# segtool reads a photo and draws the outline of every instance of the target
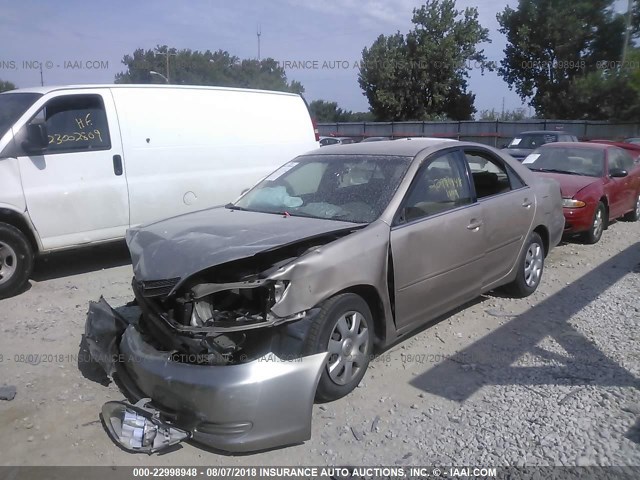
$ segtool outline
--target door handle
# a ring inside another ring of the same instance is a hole
[[[116,176],[120,176],[123,174],[123,170],[122,159],[120,155],[114,155],[113,158],[113,166],[114,172]]]
[[[522,204],[522,207],[529,208],[531,207],[532,203],[528,198],[525,198]]]
[[[467,227],[468,230],[477,231],[482,225],[482,221],[477,221],[479,220],[472,219],[468,226]]]

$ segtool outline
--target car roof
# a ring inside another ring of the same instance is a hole
[[[64,85],[33,87],[21,88],[3,92],[4,93],[31,93],[46,94],[55,91],[59,91],[81,89],[100,89],[107,88],[112,89],[139,88],[197,90],[230,91],[265,93],[277,95],[294,96],[300,96],[294,93],[277,91],[228,87],[205,86],[193,85],[161,84],[79,84],[77,85]]]
[[[573,135],[570,133],[565,131],[551,130],[535,130],[531,131],[527,131],[521,132],[517,135],[532,134],[558,134]]]
[[[442,145],[451,145],[461,143],[454,140],[434,138],[421,138],[406,140],[389,140],[374,142],[357,143],[344,145],[340,144],[336,145],[330,145],[308,153],[315,155],[371,155],[394,156],[401,156],[414,157],[421,151],[431,147]]]
[[[563,147],[576,148],[580,148],[596,150],[604,150],[610,148],[615,147],[615,145],[599,143],[575,142],[555,142],[553,143],[548,143],[541,146],[538,148],[559,148]]]

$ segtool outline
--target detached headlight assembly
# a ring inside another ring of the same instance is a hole
[[[563,198],[562,205],[565,208],[581,208],[586,206],[586,203],[582,201],[568,198]]]

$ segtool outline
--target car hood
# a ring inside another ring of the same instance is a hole
[[[219,207],[182,215],[141,227],[129,229],[127,233],[127,242],[131,256],[134,273],[137,280],[142,281],[173,279],[183,279],[207,268],[231,261],[252,256],[258,253],[330,233],[358,228],[362,225],[347,222],[234,210]]]
[[[563,198],[572,198],[582,189],[594,183],[600,182],[601,178],[585,176],[542,172],[532,172],[537,175],[548,178],[552,178],[558,182],[560,186]]]
[[[533,152],[533,149],[524,149],[504,148],[506,149],[502,149],[502,151],[507,153],[513,157],[517,159],[523,159],[531,153]]]

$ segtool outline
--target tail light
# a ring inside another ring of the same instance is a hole
[[[312,123],[314,130],[315,137],[315,141],[319,141],[320,139],[319,131],[316,119],[314,118],[312,118]]]

